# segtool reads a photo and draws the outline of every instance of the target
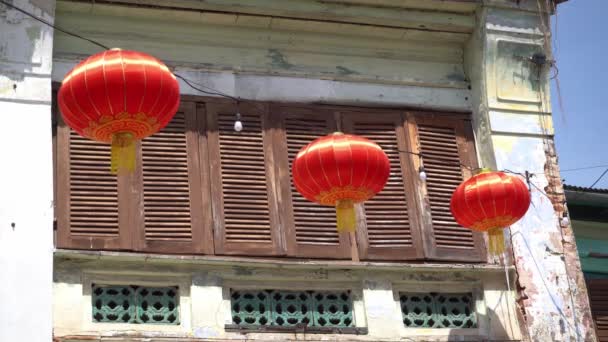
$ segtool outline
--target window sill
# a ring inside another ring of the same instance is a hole
[[[286,327],[282,326],[241,326],[234,324],[226,324],[225,328],[227,332],[250,333],[295,333],[318,334],[339,334],[362,335],[367,335],[368,331],[367,327],[309,327],[304,325],[298,326],[290,326]]]
[[[338,260],[304,259],[223,256],[157,254],[114,251],[86,250],[55,249],[54,258],[69,260],[96,261],[94,260],[111,261],[142,262],[156,264],[178,263],[183,264],[221,266],[229,266],[236,265],[246,267],[301,269],[338,269],[342,270],[369,269],[388,271],[404,271],[408,270],[482,272],[492,272],[501,273],[505,270],[503,265],[493,264],[484,264],[417,262],[378,262],[362,261],[358,262]],[[507,267],[513,272],[513,266]]]

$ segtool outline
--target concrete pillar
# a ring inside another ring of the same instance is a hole
[[[518,304],[523,327],[532,341],[595,341],[586,289],[570,225],[561,227],[559,220],[563,213],[563,190],[555,157],[549,90],[550,65],[535,63],[531,58],[543,54],[551,61],[550,34],[545,8],[539,8],[537,1],[523,1],[519,4],[496,1],[490,2],[478,11],[478,28],[467,47],[466,56],[467,73],[471,81],[474,98],[474,127],[482,166],[524,173],[528,171],[536,174],[530,179],[540,190],[532,187],[532,204],[525,218],[511,227],[510,233],[515,266],[517,270]]]
[[[53,29],[18,12],[0,3],[0,235],[0,326],[0,341],[50,342],[52,338],[52,269],[53,241],[53,180],[51,114],[51,75],[53,36]],[[53,23],[55,0],[14,0],[8,2]]]
[[[365,280],[363,283],[363,296],[369,333],[372,336],[387,338],[394,338],[400,336],[403,328],[402,315],[394,297],[394,293],[391,281],[387,280]]]

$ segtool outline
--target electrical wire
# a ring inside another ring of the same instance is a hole
[[[107,46],[94,40],[87,38],[72,32],[64,29],[41,18],[28,12],[25,10],[3,0],[0,0],[0,3],[4,4],[4,5],[20,12],[56,30],[75,37],[82,39],[100,47],[106,50],[111,49]]]
[[[84,37],[68,30],[64,29],[30,13],[4,0],[0,0],[2,4],[34,19],[56,30],[71,36],[81,39],[109,51],[109,47],[92,39]],[[175,76],[183,81],[193,89],[208,95],[214,95],[232,99],[238,103],[239,99],[233,96],[221,92],[217,90],[197,83],[188,79],[183,76],[174,73]],[[551,199],[546,193],[530,180],[530,176],[536,174],[545,174],[543,173],[532,173],[526,172],[526,175],[520,172],[516,172],[509,170],[504,171],[525,177],[529,185],[532,186],[549,199]],[[447,160],[439,158],[433,157],[433,160],[442,160],[453,165],[457,164],[472,171],[477,169],[452,160]],[[583,170],[602,167],[605,165],[598,166],[594,166],[563,170],[560,172],[566,172]],[[545,48],[548,49],[548,43],[545,25],[541,17],[541,23],[545,39]],[[401,153],[406,153],[419,156],[422,160],[424,153],[417,153],[412,151],[398,150]],[[595,186],[604,176],[608,172],[607,168],[599,178],[595,181],[591,187]],[[566,320],[566,324],[571,325],[567,318],[562,311],[560,307],[556,305],[559,312]],[[573,296],[569,277],[567,277],[571,300]],[[557,80],[559,71],[555,65],[555,75],[551,78]],[[575,331],[578,340],[581,337],[576,326]],[[534,259],[537,269],[538,265]],[[568,270],[566,267],[566,274],[568,274]],[[526,244],[525,237],[522,236]],[[507,282],[509,282],[507,272]],[[539,80],[540,78],[540,70],[539,72]],[[545,286],[549,290],[546,284],[545,282]],[[541,278],[544,283],[544,278]],[[576,315],[573,319],[576,320]],[[204,88],[209,90],[201,89]]]
[[[608,174],[608,167],[596,180],[589,188],[593,188],[604,176],[607,172]]]
[[[434,161],[440,161],[444,163],[445,164],[453,165],[457,165],[465,168],[472,172],[483,169],[481,168],[474,168],[470,166],[445,158],[439,158],[434,156],[432,159]],[[404,153],[418,156],[421,160],[425,155],[429,155],[422,152],[416,152],[398,149],[394,150],[391,151],[396,151],[400,153]]]
[[[60,27],[45,20],[27,11],[4,0],[0,0],[2,4],[34,19],[56,30],[91,43],[106,50],[110,49],[109,47],[99,42]],[[222,92],[213,88],[209,87],[188,79],[180,74],[174,73],[175,76],[180,79],[190,87],[198,92],[209,95],[224,97],[232,100],[238,103],[240,99]],[[444,162],[445,164],[458,165],[472,171],[480,170],[482,168],[476,168],[451,160],[433,157],[434,161]],[[561,170],[561,172],[568,172],[584,170],[603,167],[608,167],[608,165],[598,165],[594,166],[585,167]],[[401,153],[406,153],[419,156],[422,160],[424,153],[417,153],[412,151],[398,150]],[[509,170],[502,170],[506,172],[520,175],[525,178],[525,175],[521,172],[516,172]],[[595,185],[608,171],[607,169],[593,185]],[[530,174],[545,174],[542,172],[534,172]],[[540,191],[544,194],[539,188],[535,186]]]
[[[4,0],[0,0],[0,3],[34,19],[56,30],[91,43],[106,50],[110,49],[109,47],[97,41],[80,35],[60,27],[45,20],[19,7],[7,2]],[[176,73],[173,74],[180,79],[190,87],[195,90],[204,94],[218,96],[228,98],[238,103],[239,98],[227,94],[215,89],[190,80],[183,76]],[[442,162],[453,165],[458,165],[472,171],[480,170],[482,168],[476,168],[457,162],[450,160],[434,157],[433,160]],[[594,166],[585,167],[561,170],[561,172],[568,172],[584,170],[603,167],[607,167],[608,165],[598,165]],[[412,151],[398,150],[401,153],[406,153],[419,156],[420,158],[424,157],[425,153],[417,153]],[[509,170],[502,170],[506,172],[520,175],[525,177],[523,173]],[[607,169],[591,187],[593,187],[608,171]],[[533,185],[546,196],[546,194],[535,185]],[[531,174],[545,174],[541,172],[535,172]]]
[[[84,40],[93,44],[106,50],[111,48],[99,42],[70,31],[51,23],[44,19],[32,14],[27,11],[4,0],[0,0],[2,4],[34,19],[56,30],[71,36]],[[174,73],[174,75],[182,80],[189,86],[193,89],[205,94],[219,96],[231,99],[237,102],[239,101],[238,98],[231,96],[209,87],[198,84],[178,74]],[[212,91],[207,91],[200,88],[206,88]]]
[[[230,95],[228,95],[212,88],[202,85],[201,85],[186,78],[178,74],[174,73],[173,73],[176,77],[182,80],[189,86],[193,89],[205,94],[219,96],[231,99],[237,102],[239,101],[239,99]],[[200,88],[199,87],[206,88],[214,91],[207,91]]]

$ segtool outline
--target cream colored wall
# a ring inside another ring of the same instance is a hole
[[[287,76],[317,79],[438,88],[467,89],[463,66],[463,49],[474,21],[472,13],[464,14],[433,12],[425,12],[417,16],[436,22],[450,18],[464,22],[460,32],[437,30],[418,30],[401,26],[385,21],[380,26],[354,22],[346,23],[331,21],[310,21],[300,18],[286,18],[263,14],[223,13],[202,11],[168,10],[153,8],[130,7],[80,2],[57,1],[57,24],[110,46],[143,51],[154,55],[171,66],[189,68],[199,71],[232,72],[237,74]],[[99,47],[58,32],[53,45],[55,61],[78,59],[99,51]],[[417,12],[405,11],[400,15],[403,22]],[[317,2],[291,1],[305,3],[299,8],[303,11]],[[238,11],[240,6],[234,4],[233,10]]]
[[[2,123],[0,127],[0,280],[0,342],[24,341],[33,342],[52,340],[51,294],[52,290],[53,244],[53,174],[51,125],[51,77],[53,30],[17,11],[0,4],[0,119]],[[54,20],[54,0],[36,1],[15,0],[7,2],[31,12],[50,22]]]
[[[476,12],[479,24],[466,48],[465,65],[472,84],[473,120],[481,166],[523,174],[527,171],[533,173],[531,191],[532,205],[524,218],[510,227],[507,240],[511,242],[520,288],[518,296],[526,299],[519,302],[524,313],[529,337],[535,341],[595,341],[584,280],[571,226],[560,224],[565,200],[555,153],[550,96],[550,76],[556,72],[549,64],[537,65],[530,60],[535,54],[544,53],[548,61],[554,59],[551,48],[551,34],[548,20],[548,9],[543,6],[545,2],[523,1],[522,8],[513,8],[497,0],[488,2]],[[545,192],[553,197],[548,199]]]
[[[225,325],[231,323],[229,288],[316,290],[347,289],[352,290],[355,327],[368,327],[368,335],[333,335],[299,334],[298,339],[351,340],[372,341],[409,339],[414,341],[443,340],[464,337],[494,339],[517,339],[521,338],[515,317],[513,300],[506,287],[505,270],[500,266],[442,265],[419,266],[387,263],[333,266],[320,262],[284,262],[274,265],[262,262],[249,262],[241,260],[213,260],[203,257],[189,257],[187,261],[181,258],[106,252],[94,257],[75,252],[63,252],[55,258],[54,291],[54,334],[59,337],[73,335],[66,341],[78,341],[74,336],[130,338],[142,337],[153,338],[189,338],[271,340],[282,341],[296,339],[295,334],[261,333],[242,334],[225,331]],[[164,285],[180,285],[180,326],[94,323],[92,319],[90,289],[92,283],[103,284]],[[398,291],[409,292],[473,292],[476,298],[475,308],[478,319],[478,329],[407,329],[403,325],[398,296]]]
[[[478,150],[482,165],[540,170],[546,160],[542,140],[552,134],[546,83],[536,90],[529,83],[529,70],[510,58],[514,52],[524,55],[541,50],[543,43],[534,1],[485,0],[483,9],[475,13],[476,1],[388,1],[355,0],[318,2],[305,0],[232,2],[175,0],[176,11],[149,8],[112,6],[87,2],[58,1],[57,20],[59,24],[109,45],[141,50],[160,57],[176,72],[196,82],[242,99],[418,108],[473,112]],[[175,274],[190,279],[190,326],[147,332],[143,335],[181,336],[243,339],[242,335],[225,333],[223,326],[230,318],[224,291],[230,282],[288,284],[290,288],[306,282],[328,287],[346,283],[360,290],[361,296],[356,303],[356,325],[369,328],[368,336],[322,336],[327,339],[391,340],[412,338],[420,340],[463,339],[468,333],[496,339],[521,338],[515,321],[518,311],[512,291],[507,291],[504,270],[494,267],[412,265],[400,264],[396,267],[374,264],[337,268],[313,263],[296,263],[241,266],[238,262],[225,262],[220,266],[202,258],[172,258],[149,261],[132,257],[103,259],[72,263],[58,256],[55,285],[55,333],[60,336],[71,334],[113,335],[146,330],[145,326],[116,327],[102,332],[101,326],[89,323],[86,308],[89,304],[82,288],[83,276],[92,277],[103,271],[151,279]],[[398,288],[453,289],[461,286],[475,288],[484,300],[477,303],[481,327],[475,331],[413,330],[403,328],[394,293]],[[82,58],[100,50],[86,42],[58,33],[54,41],[53,80],[58,81]],[[544,251],[542,229],[553,229],[556,217],[552,208],[535,196],[535,205],[541,208],[540,214],[521,226],[539,233],[534,239],[539,251]],[[535,329],[545,322],[557,328],[559,320],[543,295],[533,304],[532,319],[527,323]],[[249,334],[252,339],[296,339],[295,335]],[[558,257],[549,256],[551,273],[563,275]],[[519,243],[519,264],[526,268],[532,260]],[[164,5],[162,0],[137,0],[142,4]],[[181,83],[182,94],[199,94]],[[534,284],[541,284],[541,277],[534,274]],[[537,337],[544,338],[546,332],[539,328]],[[320,336],[308,335],[297,338],[314,339]],[[197,11],[184,11],[193,5]],[[136,0],[117,0],[126,4]]]

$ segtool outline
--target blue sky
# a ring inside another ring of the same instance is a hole
[[[581,171],[563,172],[562,176],[568,185],[590,186],[608,167],[608,0],[570,0],[558,6],[557,16],[553,18],[554,46],[555,58],[559,72],[558,78],[563,106],[563,110],[559,107],[557,87],[554,81],[552,85],[552,95],[553,117],[560,168],[564,170],[595,165],[607,165],[607,167]],[[595,187],[600,188],[608,188],[608,173]]]

